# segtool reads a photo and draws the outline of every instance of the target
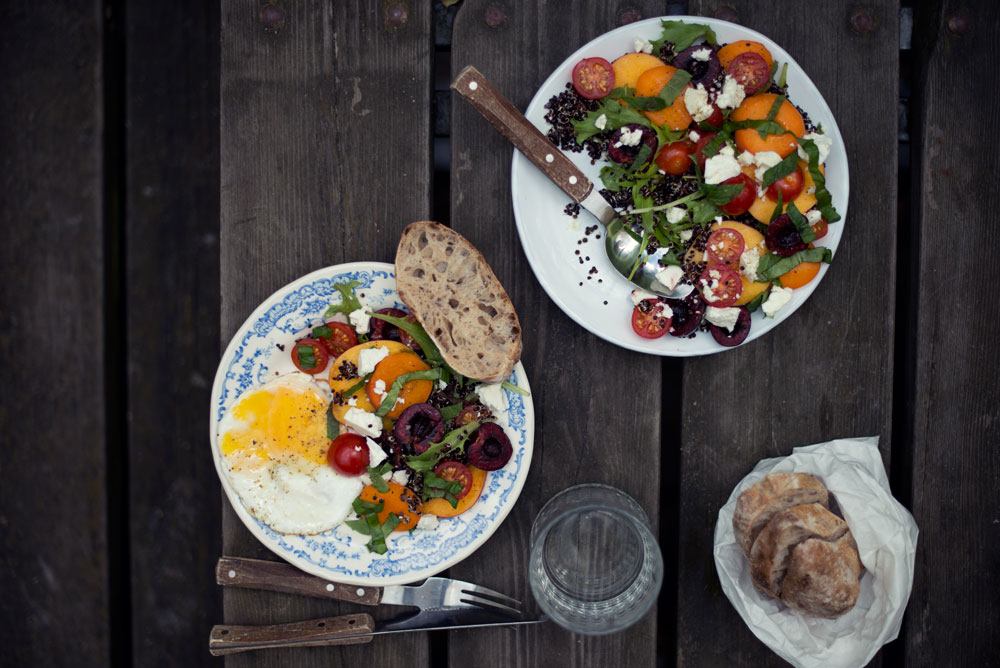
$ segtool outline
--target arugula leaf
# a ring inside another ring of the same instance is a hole
[[[767,282],[774,281],[802,262],[822,262],[829,263],[832,259],[832,252],[829,248],[819,247],[797,252],[791,256],[782,258],[772,254],[766,254],[761,257],[757,273],[759,282]]]
[[[793,202],[790,202],[786,212],[798,231],[804,242],[809,243],[815,240],[816,235],[808,221],[799,211]]]
[[[675,53],[679,53],[690,46],[700,38],[704,37],[708,43],[714,45],[718,43],[715,33],[709,26],[701,24],[687,23],[681,21],[661,20],[663,32],[660,38],[651,42],[653,46],[653,54],[658,55],[664,43],[669,42],[673,44]]]
[[[809,157],[808,168],[816,189],[815,194],[817,201],[817,206],[826,222],[831,223],[839,221],[841,217],[832,204],[832,196],[825,186],[825,178],[819,167],[819,149],[812,140],[803,138],[799,140],[799,144]]]
[[[395,405],[403,386],[408,382],[414,380],[430,380],[435,381],[440,378],[441,372],[440,368],[430,368],[432,369],[421,370],[405,373],[400,375],[393,381],[392,385],[383,398],[378,408],[374,413],[377,417],[385,417],[392,409]]]
[[[765,171],[762,185],[765,189],[777,181],[794,172],[798,166],[798,157],[797,152],[793,151],[776,165]]]
[[[618,100],[605,98],[601,105],[596,110],[588,112],[582,121],[575,120],[571,122],[577,137],[577,141],[581,144],[587,139],[600,133],[614,130],[629,124],[640,124],[648,127],[652,127],[649,120],[634,108],[623,106]],[[605,115],[607,122],[604,129],[597,128],[596,121],[601,115]]]
[[[479,421],[473,421],[447,432],[440,442],[432,443],[427,450],[418,455],[405,457],[405,461],[408,467],[417,472],[432,470],[446,454],[459,454],[464,453],[465,443],[469,436],[477,430],[480,425]]]
[[[359,310],[363,307],[360,302],[354,294],[353,289],[362,285],[357,281],[352,281],[345,283],[337,283],[332,286],[341,294],[341,303],[338,305],[331,305],[324,314],[324,318],[328,318],[337,313],[341,313],[348,315],[354,311]]]
[[[316,366],[317,362],[314,351],[311,345],[297,345],[296,350],[300,365],[303,370],[311,370]]]
[[[711,221],[722,214],[718,207],[704,200],[693,201],[689,206],[693,222],[699,224],[703,224]]]
[[[405,332],[415,339],[422,350],[426,359],[433,364],[444,364],[444,361],[436,345],[420,324],[416,322],[411,322],[405,319],[385,314],[373,313],[371,317],[389,322]]]

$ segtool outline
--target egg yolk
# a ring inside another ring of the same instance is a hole
[[[222,436],[220,448],[224,456],[239,452],[277,462],[288,463],[296,457],[301,457],[317,465],[327,465],[326,457],[329,444],[326,427],[327,404],[323,397],[313,392],[280,387],[251,393],[241,399],[233,409],[232,416],[244,427],[231,429]]]

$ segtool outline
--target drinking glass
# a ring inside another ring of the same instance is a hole
[[[621,631],[641,619],[656,600],[663,580],[663,562],[659,547],[652,533],[645,513],[636,501],[620,490],[602,484],[582,484],[563,490],[547,502],[532,525],[529,581],[536,601],[547,616],[565,628],[581,634],[600,635]]]

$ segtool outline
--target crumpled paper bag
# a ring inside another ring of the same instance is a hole
[[[714,557],[723,591],[754,634],[782,658],[800,668],[860,667],[866,665],[882,645],[896,638],[912,587],[918,528],[911,514],[891,495],[888,479],[877,448],[878,437],[839,439],[794,449],[790,456],[762,460],[736,487],[720,511],[714,536]],[[851,611],[834,620],[807,617],[792,610],[779,600],[758,593],[751,581],[748,561],[736,542],[732,521],[739,495],[771,472],[807,472],[819,477],[835,498],[858,544],[860,559],[865,568],[857,603]]]

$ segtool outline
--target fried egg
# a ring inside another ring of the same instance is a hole
[[[252,515],[278,532],[290,534],[317,534],[331,529],[344,520],[363,487],[360,477],[350,477],[339,474],[328,464],[327,412],[331,399],[330,390],[307,374],[294,373],[278,377],[243,394],[219,423],[218,440],[226,474],[234,490]]]

